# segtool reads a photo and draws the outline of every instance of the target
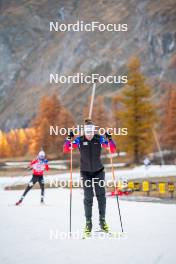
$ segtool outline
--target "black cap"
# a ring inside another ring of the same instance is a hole
[[[84,120],[84,124],[87,125],[93,125],[93,121],[89,118],[88,118]]]

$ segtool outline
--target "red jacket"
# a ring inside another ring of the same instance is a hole
[[[30,166],[33,170],[33,175],[38,176],[43,176],[43,172],[46,170],[47,171],[49,170],[48,161],[46,159],[42,160],[36,159],[32,161],[31,160]]]

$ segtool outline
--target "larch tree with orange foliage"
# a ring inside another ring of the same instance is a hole
[[[29,143],[27,138],[25,129],[21,129],[23,128],[19,129],[18,128],[17,135],[17,143],[18,141],[16,152],[17,150],[18,156],[24,156],[27,152],[28,147],[28,143]]]
[[[51,97],[44,96],[41,100],[38,113],[34,120],[32,121],[32,125],[35,129],[35,134],[34,138],[31,143],[33,147],[31,148],[33,152],[37,153],[42,147],[48,154],[50,154],[54,156],[52,157],[57,157],[62,156],[62,152],[64,137],[61,135],[53,135],[55,134],[50,135],[50,126],[56,127],[57,125],[59,128],[63,127],[67,128],[69,126],[73,126],[73,120],[72,116],[69,111],[65,109],[56,95],[52,95]]]
[[[114,135],[114,140],[115,140],[119,150],[124,148],[123,147],[124,143],[123,142],[124,137],[122,129],[123,129],[122,122],[120,118],[120,114],[122,107],[122,101],[121,103],[122,98],[120,94],[113,96],[112,101],[112,125],[116,130],[116,134],[118,135]]]
[[[152,91],[151,93],[151,88],[146,82],[144,75],[140,71],[140,61],[137,57],[133,57],[130,61],[128,65],[128,84],[123,88],[122,93],[122,97],[121,101],[123,105],[123,107],[119,116],[123,127],[128,129],[128,134],[124,138],[124,147],[127,152],[131,155],[134,163],[139,164],[141,159],[153,149],[154,142],[153,133],[153,128],[156,122],[156,117],[154,105],[151,101]]]
[[[11,155],[11,151],[10,144],[8,142],[6,134],[4,132],[0,131],[0,158],[4,158],[12,156]]]
[[[165,97],[164,102],[164,116],[161,120],[162,132],[161,138],[162,144],[165,149],[174,150],[176,150],[176,87],[174,86],[172,86],[168,93]]]

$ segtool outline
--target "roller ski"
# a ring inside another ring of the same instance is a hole
[[[22,204],[23,199],[22,198],[14,204],[16,205],[14,206],[18,206]]]

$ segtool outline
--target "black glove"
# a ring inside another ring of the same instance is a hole
[[[67,139],[70,140],[75,137],[74,136],[74,135],[72,131],[68,134]]]
[[[108,140],[112,140],[112,137],[110,133],[109,135],[106,131],[105,135]]]

